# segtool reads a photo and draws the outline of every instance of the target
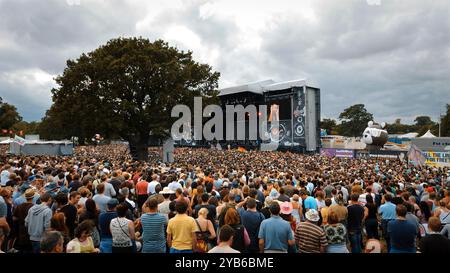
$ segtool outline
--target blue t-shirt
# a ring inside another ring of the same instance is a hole
[[[390,202],[386,202],[386,203],[380,206],[379,210],[379,214],[380,214],[382,219],[385,220],[392,220],[396,219],[396,205]]]
[[[238,211],[240,215],[241,219],[241,222],[244,226],[248,233],[251,242],[249,248],[249,249],[254,250],[258,250],[259,246],[258,241],[258,236],[260,228],[261,223],[265,219],[264,215],[260,212],[256,211],[257,212],[253,211],[244,210],[243,208],[239,208]]]
[[[112,238],[112,235],[110,231],[110,224],[111,220],[119,216],[117,214],[116,210],[111,212],[106,212],[100,213],[99,217],[99,221],[100,235],[102,239],[107,238]]]
[[[163,215],[159,213],[147,213],[142,215],[141,219],[142,229],[143,248],[142,251],[144,253],[164,253],[166,245],[165,230],[165,226],[167,226],[167,218]]]
[[[388,223],[388,230],[387,230],[390,239],[391,247],[397,250],[407,250],[414,249],[416,245],[415,240],[417,236],[418,231],[415,225],[406,220],[395,220]]]
[[[96,204],[100,211],[101,212],[106,212],[107,210],[107,204],[111,197],[109,197],[103,194],[96,194],[92,199]]]
[[[303,202],[305,207],[305,209],[313,209],[317,210],[317,204],[316,200],[312,196],[308,196]]]
[[[288,240],[293,240],[293,233],[290,226],[288,222],[284,220],[279,216],[273,216],[272,214],[271,218],[264,220],[261,224],[259,232],[258,238],[264,240],[264,250],[269,250],[288,251]]]

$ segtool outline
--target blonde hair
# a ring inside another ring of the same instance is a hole
[[[201,215],[205,217],[206,219],[208,212],[209,212],[207,208],[201,208],[198,213],[199,217]]]

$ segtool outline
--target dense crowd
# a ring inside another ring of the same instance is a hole
[[[419,167],[397,160],[344,159],[286,152],[273,152],[176,148],[173,163],[160,163],[160,149],[151,149],[148,162],[131,161],[126,145],[78,146],[73,157],[29,156],[25,157],[0,155],[0,243],[2,252],[14,252],[121,253],[125,252],[168,253],[206,252],[215,253],[378,253],[382,252],[397,253],[450,253],[450,168]]]

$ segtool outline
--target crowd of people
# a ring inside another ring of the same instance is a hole
[[[274,152],[177,148],[174,155],[175,163],[160,163],[160,150],[151,148],[149,160],[145,162],[132,161],[126,145],[100,145],[98,146],[78,146],[73,157],[29,156],[0,156],[0,243],[2,252],[47,253],[59,252],[76,253],[127,253],[131,252],[154,253],[309,253],[450,253],[450,168],[416,167],[401,160],[359,159],[348,159],[284,152]]]

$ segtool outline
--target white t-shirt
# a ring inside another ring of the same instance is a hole
[[[363,193],[365,194],[361,194],[359,197],[358,202],[362,203],[364,205],[368,204],[367,203],[366,197],[368,193]],[[371,195],[373,199],[374,203],[375,201],[375,194],[373,193],[371,193]]]
[[[160,185],[160,183],[154,180],[152,181],[148,184],[147,191],[148,194],[153,194],[155,193],[155,189],[157,185]]]
[[[207,253],[240,253],[240,251],[234,249],[229,246],[217,246],[213,248]]]
[[[0,182],[2,186],[6,186],[6,184],[9,180],[10,172],[7,170],[3,170],[0,175],[1,176],[0,180],[1,178]]]

